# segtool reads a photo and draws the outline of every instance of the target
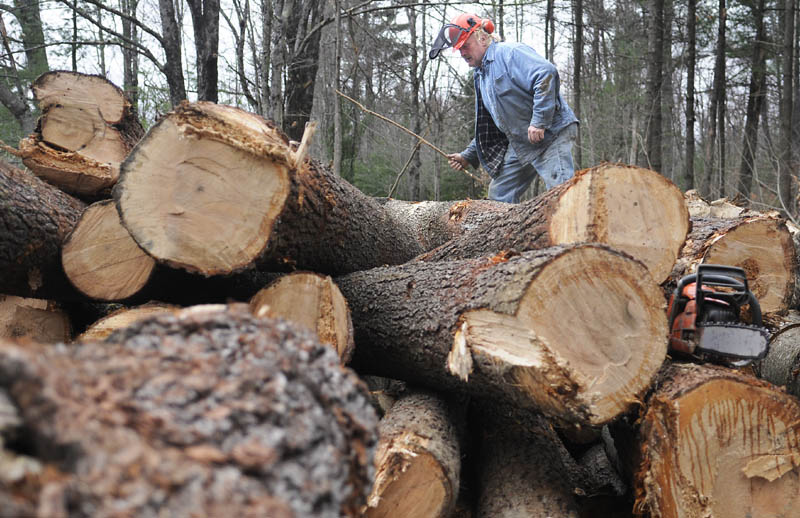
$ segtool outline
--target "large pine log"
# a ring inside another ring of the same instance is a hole
[[[663,294],[640,262],[600,244],[586,244],[532,251],[514,257],[500,256],[458,261],[418,262],[354,273],[335,279],[351,308],[356,335],[356,350],[352,363],[359,372],[457,390],[466,389],[479,396],[494,396],[522,407],[536,407],[562,421],[595,425],[607,422],[635,404],[666,357],[666,314]]]
[[[422,251],[413,236],[399,228],[378,204],[345,181],[292,150],[286,136],[274,125],[255,115],[232,107],[203,102],[182,104],[152,127],[122,165],[121,179],[113,191],[123,223],[140,246],[158,261],[206,275],[224,274],[241,270],[255,264],[260,257],[264,268],[295,268],[336,275],[387,264],[403,263]]]
[[[696,268],[699,263],[730,265],[743,268],[747,275],[749,287],[756,297],[763,313],[784,312],[788,309],[795,291],[797,260],[793,241],[784,219],[774,214],[757,214],[731,218],[692,218],[692,229],[670,276],[672,281],[676,281]]]
[[[576,173],[574,178],[525,203],[520,204],[473,230],[423,255],[420,259],[430,261],[478,257],[493,254],[503,250],[523,251],[579,242],[599,242],[630,254],[644,263],[655,280],[660,283],[667,278],[689,230],[689,217],[683,195],[674,184],[656,172],[631,166],[606,164]]]
[[[115,204],[110,200],[103,200],[93,204],[86,209],[72,232],[67,238],[62,248],[62,263],[64,271],[71,283],[82,293],[91,299],[110,301],[126,299],[138,293],[146,286],[155,267],[155,261],[140,248],[122,225]]]
[[[352,372],[342,367],[331,349],[283,321],[252,318],[246,306],[241,311],[191,310],[146,320],[113,334],[104,343],[84,343],[80,347],[24,349],[7,344],[0,345],[0,382],[19,418],[3,429],[3,453],[40,467],[14,483],[0,478],[0,502],[13,500],[25,509],[23,516],[62,516],[247,516],[336,518],[356,515],[368,495],[378,424],[365,387]]]
[[[67,280],[61,268],[61,245],[66,236],[72,231],[85,207],[83,203],[41,180],[26,170],[20,169],[0,160],[0,272],[0,292],[24,297],[61,299],[79,297]]]
[[[120,164],[144,132],[123,92],[104,77],[64,71],[43,73],[33,84],[32,89],[42,112],[36,132],[19,142],[19,153],[25,163],[34,173],[70,193],[92,197],[107,194],[118,178]]]
[[[284,318],[315,332],[321,342],[330,345],[337,353],[344,364],[348,363],[354,351],[354,332],[349,308],[339,289],[330,277],[308,272],[295,272],[280,277],[254,295],[250,300],[251,310],[257,317]]]
[[[442,245],[451,240],[479,227],[483,223],[501,218],[503,214],[514,207],[510,204],[488,200],[431,201],[412,202],[388,198],[377,200],[400,225],[405,225],[413,235],[417,237],[423,249],[427,251]]]
[[[800,402],[772,385],[729,369],[708,366],[675,364],[667,367],[659,380],[656,393],[649,400],[640,430],[641,461],[635,478],[637,509],[654,517],[671,518],[721,517],[730,518],[783,518],[800,516]]]
[[[443,398],[428,392],[412,391],[396,401],[381,420],[379,426],[379,442],[375,458],[376,470],[375,482],[363,515],[368,518],[448,518],[453,509],[459,492],[461,461],[461,451],[459,441],[459,428],[463,426],[463,415],[450,409]]]

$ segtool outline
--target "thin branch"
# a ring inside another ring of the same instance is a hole
[[[396,122],[386,117],[368,109],[360,103],[354,99],[337,90],[336,93],[355,104],[363,111],[379,118],[393,125],[416,138],[447,159],[448,155],[443,151],[419,135],[408,129]],[[484,181],[462,168],[462,172],[483,185]]]
[[[398,174],[387,196],[389,198],[391,198],[399,184],[400,180],[408,168],[420,147],[423,141],[418,140],[415,145],[407,161],[401,170]],[[427,134],[430,128],[427,128],[425,134]]]

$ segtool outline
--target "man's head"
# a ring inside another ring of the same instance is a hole
[[[492,41],[490,36],[494,29],[494,23],[488,19],[482,19],[472,12],[459,15],[441,29],[429,53],[429,59],[437,58],[441,51],[449,47],[461,51],[462,56],[470,66],[474,67],[480,64],[486,49]]]

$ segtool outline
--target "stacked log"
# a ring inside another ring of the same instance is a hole
[[[770,384],[725,368],[694,365],[674,365],[665,369],[643,419],[640,436],[640,461],[636,473],[637,508],[654,516],[697,517],[702,516],[736,517],[797,516],[800,505],[800,437],[800,401]]]
[[[132,106],[121,90],[102,76],[93,76],[67,71],[55,71],[43,74],[31,86],[42,113],[36,132],[20,142],[19,153],[25,163],[34,173],[66,191],[79,196],[94,197],[108,193],[119,177],[120,164],[145,131],[132,110]]]
[[[36,94],[43,111],[35,146],[49,155],[26,155],[26,164],[53,183],[61,168],[69,179],[60,188],[80,194],[90,206],[12,165],[0,167],[0,224],[13,231],[0,233],[0,294],[14,306],[67,312],[77,339],[35,335],[0,344],[0,504],[6,514],[52,516],[76,514],[425,517],[524,516],[790,516],[796,501],[800,448],[793,433],[798,404],[795,395],[797,354],[778,345],[796,342],[785,314],[797,281],[795,251],[784,219],[719,203],[706,210],[656,172],[618,164],[602,164],[525,203],[515,205],[479,200],[413,203],[369,198],[307,156],[311,128],[298,147],[271,122],[234,107],[186,102],[160,119],[144,137],[122,131],[126,103],[97,79],[56,72],[37,81]],[[674,281],[704,261],[742,266],[775,334],[770,355],[752,371],[791,392],[732,369],[673,364],[668,356],[665,295]],[[117,162],[119,178],[92,192],[82,189],[97,180],[74,180],[77,171],[112,170]],[[23,330],[22,309],[0,314],[5,329]],[[359,378],[389,387],[369,398]],[[89,83],[98,94],[75,93]],[[83,305],[98,315],[77,314]]]
[[[4,444],[7,452],[37,468],[22,474],[14,483],[0,482],[0,502],[15,501],[26,516],[109,515],[150,516],[353,516],[364,503],[370,487],[376,420],[366,389],[353,372],[342,369],[335,353],[306,333],[277,320],[253,318],[246,307],[239,309],[188,311],[145,320],[109,336],[104,343],[85,343],[78,347],[25,349],[4,342],[0,347],[0,386],[17,419],[3,428],[3,438],[19,437]]]

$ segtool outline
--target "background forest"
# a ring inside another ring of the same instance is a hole
[[[44,71],[62,69],[104,75],[127,92],[145,128],[183,99],[211,101],[238,106],[273,120],[298,141],[309,118],[320,122],[311,153],[369,195],[415,200],[443,200],[481,197],[484,193],[468,176],[451,170],[441,156],[410,135],[336,94],[337,90],[416,133],[448,153],[462,150],[472,136],[473,110],[471,71],[450,50],[434,61],[427,60],[428,47],[442,24],[459,12],[472,11],[495,20],[499,34],[506,40],[527,42],[558,66],[566,98],[582,122],[575,157],[580,168],[606,161],[624,162],[657,170],[684,190],[693,188],[706,198],[743,196],[758,210],[777,208],[793,219],[798,211],[797,193],[800,105],[800,67],[798,61],[797,0],[569,0],[469,2],[309,0],[0,0],[0,138],[11,146],[34,129],[38,113],[28,85]]]

